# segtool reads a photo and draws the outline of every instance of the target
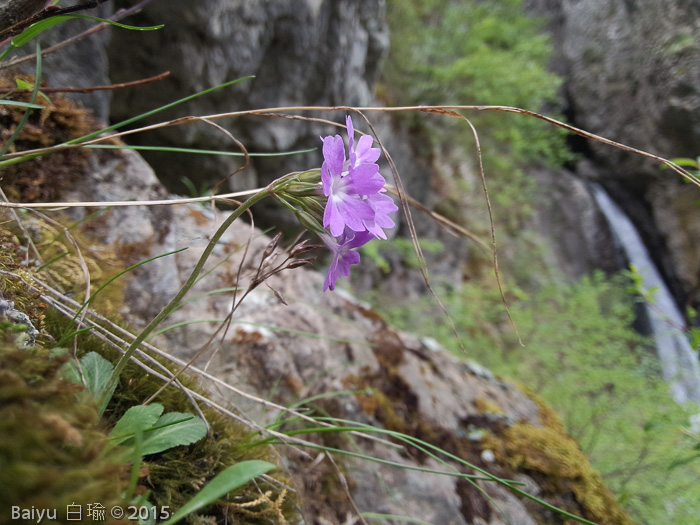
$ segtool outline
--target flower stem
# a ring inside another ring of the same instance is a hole
[[[118,382],[120,375],[140,344],[152,333],[155,328],[175,310],[185,295],[195,284],[205,264],[219,240],[232,223],[253,205],[272,193],[269,188],[264,188],[247,200],[231,213],[217,230],[206,247],[195,267],[186,281],[174,297],[148,325],[141,331],[118,361],[108,383],[101,396],[99,403],[99,414],[102,415],[111,397],[110,393]]]

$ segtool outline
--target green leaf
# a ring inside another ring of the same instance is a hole
[[[147,428],[142,446],[142,455],[155,454],[178,446],[187,445],[198,441],[206,435],[207,431],[207,424],[200,418],[191,414],[175,412],[169,412],[160,417],[153,426],[153,430]]]
[[[149,428],[153,427],[160,417],[164,409],[163,405],[156,403],[148,405],[139,405],[129,408],[111,431],[109,437],[113,439],[113,444],[119,444],[133,437],[137,431],[144,431]]]
[[[164,525],[172,525],[178,522],[190,514],[206,506],[235,489],[247,483],[256,477],[276,468],[274,464],[259,460],[249,460],[234,465],[221,472],[202,488],[203,489],[177,511],[173,515],[170,519],[164,522]]]
[[[140,445],[140,456],[159,453],[177,446],[187,445],[200,440],[206,435],[207,429],[206,423],[200,418],[188,413],[171,412],[163,415],[164,407],[160,404],[155,403],[148,405],[138,405],[130,408],[122,417],[109,434],[113,445],[134,446],[134,437],[140,432],[144,437]]]
[[[20,89],[26,89],[33,90],[34,86],[30,83],[22,79],[17,78],[16,81],[17,87]],[[51,101],[47,95],[40,91],[37,91],[38,95],[44,98],[48,104],[51,104]]]
[[[0,105],[17,106],[26,108],[37,109],[43,109],[44,106],[37,104],[30,103],[17,101],[7,100],[0,100]]]
[[[97,398],[103,393],[114,368],[113,364],[104,358],[99,354],[95,352],[90,352],[81,359],[81,367],[86,384],[87,389]]]
[[[679,166],[695,168],[698,168],[698,160],[690,158],[674,158],[670,160]],[[662,168],[667,168],[667,165],[662,165]]]
[[[84,15],[62,15],[51,17],[33,24],[26,29],[19,35],[12,39],[11,43],[14,48],[19,47],[25,44],[43,32],[55,25],[64,21],[72,19],[87,19],[105,23],[122,28],[132,30],[147,31],[160,29],[164,25],[145,27],[138,27],[126,25],[100,18]]]
[[[69,379],[78,384],[82,384],[84,377],[86,389],[98,400],[103,393],[114,369],[113,364],[94,351],[84,355],[80,362],[80,367],[82,371],[82,378],[74,361],[69,361],[64,367],[66,375]]]

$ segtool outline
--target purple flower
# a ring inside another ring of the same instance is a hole
[[[324,212],[323,223],[324,228],[328,228],[334,237],[340,236],[346,226],[355,231],[361,231],[365,229],[363,220],[373,220],[374,212],[371,205],[362,198],[374,194],[383,188],[385,181],[378,173],[378,164],[365,164],[351,170],[347,170],[344,145],[341,136],[323,138],[323,147],[324,161],[321,171],[321,176],[324,193],[328,198]]]
[[[322,137],[324,161],[321,170],[321,178],[324,194],[327,198],[323,219],[323,227],[329,232],[319,235],[333,254],[333,258],[324,285],[324,290],[334,290],[336,281],[339,276],[349,276],[351,265],[359,263],[360,255],[354,249],[360,247],[375,238],[387,239],[384,229],[394,227],[394,222],[389,215],[399,210],[391,198],[385,194],[385,179],[379,172],[379,167],[376,163],[380,155],[380,149],[372,148],[373,140],[369,135],[363,135],[355,144],[354,129],[351,117],[347,115],[348,143],[347,156],[343,139],[339,135]]]
[[[350,166],[355,167],[361,164],[369,164],[376,163],[379,157],[381,152],[379,148],[370,148],[374,140],[368,135],[361,136],[358,142],[357,149],[354,149],[354,126],[351,118],[348,114],[346,117],[346,125],[348,133],[348,145]]]
[[[366,202],[371,206],[374,212],[374,216],[372,220],[363,220],[364,227],[376,237],[383,239],[387,238],[383,228],[390,228],[395,225],[394,221],[388,215],[395,213],[398,209],[391,198],[382,191],[376,194],[366,198]]]
[[[325,244],[333,254],[333,258],[324,284],[324,292],[328,290],[334,290],[336,281],[339,276],[349,276],[350,272],[350,266],[360,262],[360,254],[352,250],[362,246],[374,238],[374,235],[367,231],[355,232],[347,227],[339,238],[325,234],[320,235]]]
[[[389,224],[393,227],[393,222],[386,214],[396,212],[396,207],[387,206],[386,197],[380,195],[386,183],[384,177],[379,174],[379,167],[376,163],[380,153],[379,148],[372,148],[372,138],[366,135],[362,136],[355,147],[354,130],[351,117],[347,115],[346,120],[348,131],[348,159],[342,138],[338,135],[322,138],[324,162],[321,173],[324,194],[328,198],[323,219],[323,227],[328,229],[334,237],[339,237],[346,227],[358,232],[372,228],[375,234],[382,238],[386,238],[385,233],[379,231],[383,225]]]

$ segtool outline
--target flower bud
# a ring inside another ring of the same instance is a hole
[[[315,216],[308,212],[304,210],[296,210],[295,214],[299,222],[303,226],[308,230],[317,233],[322,233],[325,231],[320,222]]]

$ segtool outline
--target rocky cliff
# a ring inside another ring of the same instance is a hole
[[[309,407],[321,414],[343,418],[434,444],[478,467],[521,483],[525,490],[570,511],[597,520],[627,520],[573,440],[566,436],[556,416],[536,399],[480,367],[453,359],[437,344],[396,331],[365,306],[345,294],[322,294],[322,275],[299,268],[269,281],[273,290],[260,289],[246,299],[209,365],[212,395],[251,414],[273,401],[284,405],[321,395]],[[114,33],[108,48],[110,79],[115,82],[149,76],[168,68],[173,74],[163,83],[122,92],[114,95],[110,118],[119,119],[232,78],[254,74],[255,79],[182,108],[188,114],[207,114],[243,108],[301,104],[347,105],[370,102],[372,82],[388,41],[380,2],[313,0],[294,2],[202,1],[153,2],[134,23],[165,23],[169,30],[151,34]],[[489,481],[433,475],[428,482],[427,473],[349,458],[335,460],[292,449],[280,453],[296,492],[301,511],[308,523],[346,523],[359,511],[404,515],[436,523],[540,523],[556,519],[551,512]],[[189,251],[154,261],[131,273],[124,288],[124,316],[136,329],[148,322],[179,288],[224,212],[214,215],[200,206],[112,208],[87,225],[96,245],[114,248],[124,265],[187,246]],[[250,252],[243,252],[252,230],[236,223],[213,252],[216,262],[193,298],[168,321],[175,326],[158,339],[176,358],[189,359],[231,309],[232,295],[216,291],[247,283],[269,241],[254,229]],[[148,165],[134,152],[99,152],[81,160],[80,181],[57,189],[53,198],[71,200],[158,198],[169,195]],[[229,125],[252,151],[261,152],[316,146],[327,125],[261,117]],[[319,437],[317,443],[374,456],[415,469],[435,470],[443,466],[413,442],[404,443]],[[181,176],[214,183],[234,168],[230,161],[150,157],[160,179],[175,185]],[[142,138],[180,147],[231,148],[230,140],[202,124],[168,129],[158,136]],[[317,154],[291,160],[259,159],[232,188],[249,188],[296,168],[319,164]],[[430,183],[414,173],[413,188],[423,188],[429,200]],[[400,162],[419,167],[408,147]],[[107,111],[104,99],[90,102],[100,115]],[[96,39],[84,47],[104,51],[104,42]],[[453,460],[447,464],[464,474],[469,468]],[[84,219],[89,210],[76,212],[72,219]],[[242,282],[235,280],[241,266]],[[406,147],[408,140],[393,139]]]
[[[165,24],[168,30],[147,34],[115,32],[109,48],[110,74],[113,81],[124,81],[168,70],[172,74],[166,81],[139,89],[116,93],[111,106],[111,119],[122,119],[153,108],[155,100],[172,100],[242,77],[255,76],[231,88],[216,92],[156,118],[161,119],[185,114],[202,115],[230,112],[243,109],[305,105],[356,105],[369,103],[372,98],[372,86],[388,44],[388,32],[384,21],[382,0],[353,2],[305,1],[296,2],[207,0],[195,3],[184,0],[153,3],[133,20],[144,25]],[[253,152],[265,153],[318,147],[318,136],[329,132],[328,125],[266,117],[257,117],[223,122]],[[231,161],[208,157],[183,156],[173,164],[172,156],[147,155],[163,182],[182,191],[181,176],[212,185],[232,171]],[[210,126],[199,125],[164,129],[155,135],[137,139],[185,147],[231,150],[236,147],[229,138]],[[281,160],[270,158],[253,159],[251,169],[230,181],[233,189],[247,189],[267,183],[280,169],[304,169],[317,162],[317,154]],[[313,117],[339,119],[337,114],[317,114]]]
[[[696,158],[700,136],[700,88],[697,81],[700,75],[700,8],[696,2],[681,0],[662,2],[643,0],[600,2],[580,2],[565,0],[529,0],[527,4],[532,12],[549,17],[557,51],[553,66],[565,79],[564,93],[567,113],[572,124],[610,139],[669,158],[676,157]],[[670,172],[660,170],[657,164],[598,143],[575,140],[571,143],[584,158],[577,168],[579,177],[598,180],[611,192],[617,202],[634,221],[679,303],[696,307],[700,304],[700,246],[697,241],[700,221],[700,189],[682,181]]]

